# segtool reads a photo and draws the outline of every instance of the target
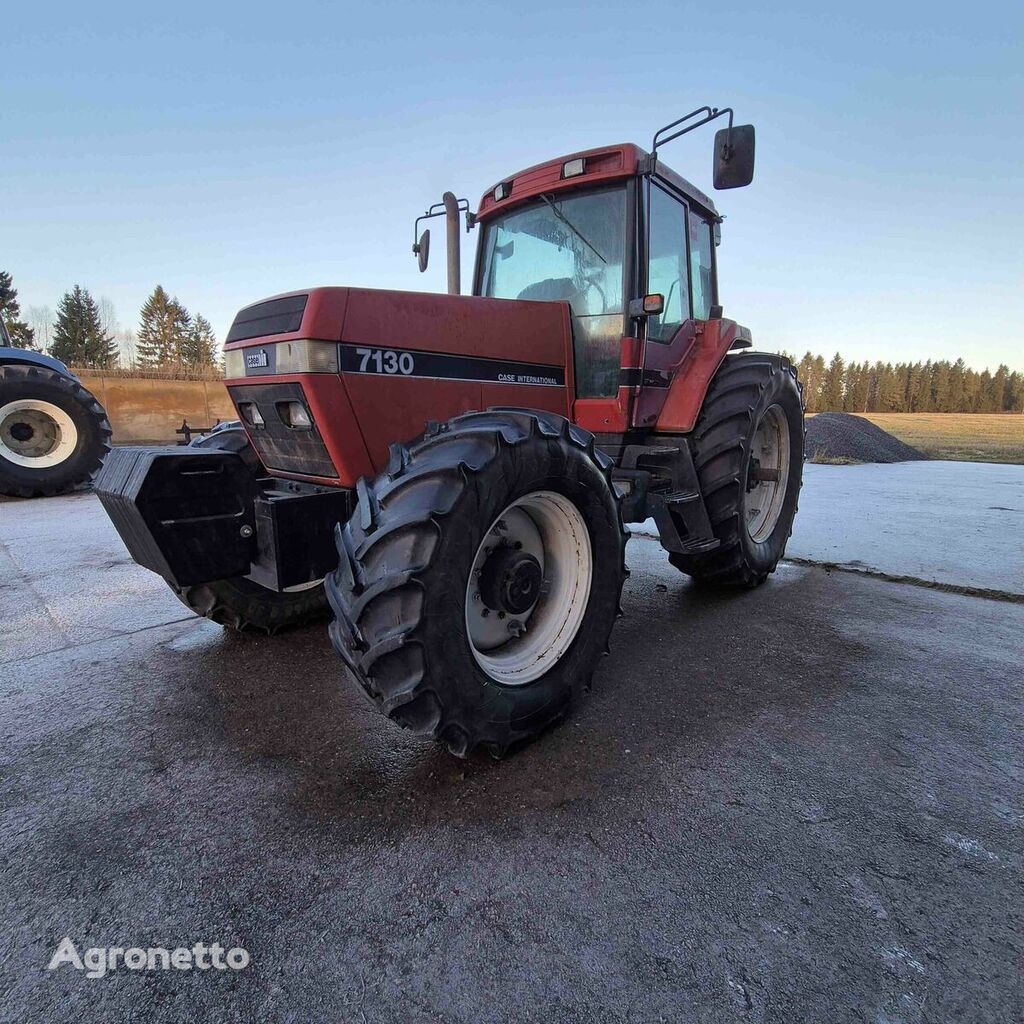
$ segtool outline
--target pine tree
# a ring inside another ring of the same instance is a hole
[[[868,384],[867,407],[867,412],[877,412],[879,408],[879,395],[880,381],[883,367],[880,361],[876,361],[870,368],[868,372]]]
[[[15,348],[30,349],[34,348],[34,331],[27,323],[20,319],[20,304],[17,298],[17,291],[13,286],[11,273],[4,271],[0,271],[0,313],[11,339],[11,343]]]
[[[929,359],[921,369],[920,377],[914,401],[914,411],[921,412],[928,412],[933,410],[931,391],[932,371],[932,363]]]
[[[1008,375],[1004,395],[1004,411],[1019,413],[1024,412],[1024,374],[1014,371]]]
[[[936,412],[950,412],[950,364],[945,361],[940,361],[933,364],[932,387],[932,393],[933,407]]]
[[[844,362],[841,356],[837,351],[824,374],[822,385],[822,392],[821,411],[842,411],[843,407],[844,381]]]
[[[137,342],[138,361],[140,366],[152,368],[183,363],[187,349],[190,321],[189,313],[176,298],[171,298],[159,283],[142,307]]]
[[[1004,364],[1000,364],[992,378],[990,403],[993,412],[1009,411],[1009,406],[1007,390],[1009,374],[1009,368]]]
[[[51,351],[54,357],[70,365],[94,367],[108,367],[116,361],[116,344],[103,330],[98,306],[89,291],[76,284],[72,290],[64,294],[58,304]]]
[[[189,365],[204,366],[212,366],[217,360],[216,337],[208,320],[200,314],[196,314],[191,323],[182,347],[183,362]]]
[[[867,363],[860,364],[852,364],[847,373],[847,382],[843,408],[848,412],[855,413],[864,413],[868,408],[869,368]]]
[[[964,410],[965,394],[965,365],[962,358],[958,358],[950,369],[949,377],[950,387],[949,412],[960,412]]]
[[[802,358],[797,367],[798,377],[802,384],[806,412],[816,412],[818,407],[818,390],[819,382],[815,372],[814,357],[809,350]]]

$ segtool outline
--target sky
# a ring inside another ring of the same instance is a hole
[[[22,306],[51,306],[76,282],[113,301],[122,327],[136,326],[139,307],[157,282],[210,320],[222,340],[237,309],[268,295],[322,284],[444,291],[443,225],[436,221],[432,266],[420,276],[411,250],[414,218],[450,188],[476,206],[483,191],[523,167],[573,151],[627,140],[648,147],[654,129],[701,105],[728,106],[757,129],[757,170],[750,188],[714,194],[724,221],[718,262],[724,314],[751,327],[757,348],[893,361],[963,357],[973,367],[1024,367],[1024,5],[1017,3],[722,3],[484,2],[223,4],[206,3],[21,3],[6,10],[0,54],[0,268],[12,272]],[[709,193],[713,131],[706,128],[666,147],[661,159]],[[480,231],[463,237],[464,288]]]

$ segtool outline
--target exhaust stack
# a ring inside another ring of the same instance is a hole
[[[461,270],[459,224],[459,201],[451,191],[446,191],[443,195],[442,200],[445,211],[447,235],[447,290],[449,295],[459,295],[461,291]]]

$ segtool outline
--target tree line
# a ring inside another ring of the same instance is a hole
[[[10,273],[0,270],[0,311],[15,346],[46,351],[69,365],[108,368],[119,365],[143,369],[214,366],[218,363],[217,340],[210,324],[201,314],[191,314],[178,299],[157,284],[141,309],[138,330],[119,330],[112,304],[104,298],[97,303],[88,290],[76,285],[60,299],[55,317],[47,307],[32,307],[24,320]],[[799,360],[788,356],[797,365],[808,412],[963,412],[992,413],[1024,411],[1024,373],[1009,370],[1006,364],[979,372],[967,366],[962,358],[911,363],[853,362],[847,364],[838,352],[827,364],[824,357],[808,352]]]
[[[926,412],[993,413],[1024,411],[1024,375],[1001,364],[994,373],[987,369],[979,372],[967,366],[961,357],[954,361],[942,360],[910,363],[856,362],[846,363],[838,352],[827,364],[822,356],[807,352],[799,361],[789,357],[797,366],[808,412]]]
[[[31,307],[24,318],[10,272],[0,270],[0,312],[15,347],[47,352],[68,365],[99,368],[122,366],[134,369],[159,369],[215,366],[219,359],[217,340],[211,325],[201,314],[193,313],[158,284],[143,305],[137,330],[120,328],[111,302],[104,298],[97,302],[88,290],[77,284],[60,298],[55,315],[48,307]]]

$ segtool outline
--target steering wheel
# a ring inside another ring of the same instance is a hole
[[[607,298],[604,291],[593,277],[584,278],[584,284],[579,294],[585,308],[589,308],[589,303],[585,302],[586,296],[590,289],[596,290],[600,296],[601,304],[600,314],[607,313]]]

